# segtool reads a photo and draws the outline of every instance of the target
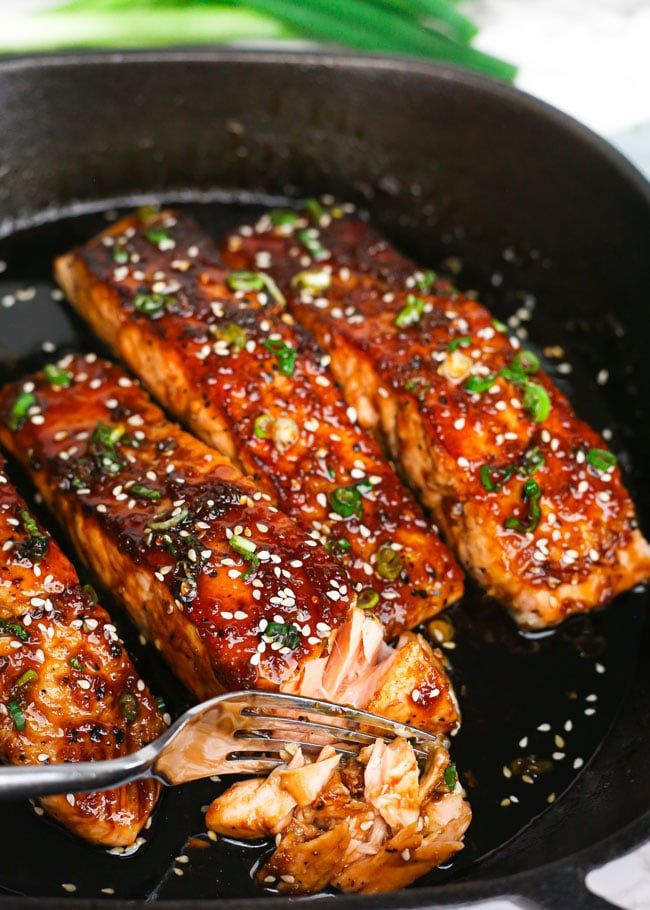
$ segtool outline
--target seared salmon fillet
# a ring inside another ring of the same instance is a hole
[[[0,395],[0,439],[27,468],[48,505],[63,522],[83,559],[124,604],[143,633],[163,655],[179,678],[198,698],[240,688],[283,688],[298,692],[308,685],[332,698],[366,707],[378,699],[389,717],[395,689],[407,684],[409,697],[394,710],[408,713],[409,721],[434,731],[451,730],[459,723],[456,702],[440,656],[417,637],[408,638],[397,651],[384,644],[380,622],[356,607],[344,567],[300,526],[277,509],[229,460],[169,422],[148,396],[120,367],[90,355],[65,358],[52,368],[64,379],[52,386],[47,371],[6,387]],[[415,645],[420,659],[403,658]],[[18,401],[24,418],[12,420]]]
[[[85,246],[56,260],[56,276],[76,309],[141,378],[153,394],[197,435],[235,462],[286,512],[296,518],[345,565],[360,604],[375,611],[383,623],[388,640],[437,613],[462,595],[462,582],[459,567],[370,435],[358,425],[354,409],[345,405],[327,367],[328,360],[284,310],[284,301],[276,285],[260,272],[226,272],[220,265],[216,246],[188,216],[170,212],[125,218]]]
[[[0,757],[11,765],[105,760],[132,753],[162,733],[165,727],[155,702],[133,666],[108,615],[81,586],[76,571],[54,541],[30,513],[27,506],[7,477],[4,462],[0,460]],[[149,779],[104,792],[49,796],[39,801],[50,814],[76,834],[96,844],[110,847],[131,845],[152,812],[160,785]]]
[[[290,895],[314,893],[331,886],[346,892],[376,893],[401,889],[448,860],[463,847],[463,836],[472,816],[447,751],[442,745],[434,750],[421,775],[412,746],[399,737],[387,745],[381,739],[344,763],[331,747],[325,747],[315,761],[306,760],[299,748],[287,764],[276,769],[265,779],[248,779],[232,786],[212,803],[205,818],[209,828],[223,835],[240,838],[276,837],[276,849],[258,868],[254,877],[267,888]]]
[[[363,425],[380,433],[415,490],[430,509],[458,556],[487,592],[503,602],[523,628],[554,626],[569,615],[602,605],[650,576],[650,547],[639,530],[635,510],[614,457],[600,436],[575,415],[568,400],[542,371],[537,356],[521,347],[482,305],[405,262],[363,222],[329,211],[312,217],[305,212],[289,225],[275,226],[273,214],[226,237],[222,255],[232,267],[245,268],[261,262],[280,283],[292,313],[331,355],[331,368]],[[286,262],[294,261],[300,268],[288,279]],[[339,252],[336,238],[345,237]]]

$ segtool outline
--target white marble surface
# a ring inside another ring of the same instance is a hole
[[[463,6],[481,26],[477,46],[510,60],[520,67],[517,86],[565,111],[609,139],[650,178],[650,0],[465,0]],[[624,910],[650,910],[650,848],[649,844],[590,873],[587,880],[590,890]],[[521,910],[521,906],[509,900],[497,900],[460,906],[455,910]],[[46,6],[49,0],[0,0],[0,23],[3,13],[16,12],[16,3],[22,9]],[[568,904],[556,910],[574,910]]]

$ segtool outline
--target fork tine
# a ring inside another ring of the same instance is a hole
[[[349,743],[361,747],[374,744],[377,738],[376,736],[361,734],[357,734],[340,727],[321,727],[327,732],[328,742],[312,742],[290,738],[283,738],[272,736],[264,736],[264,731],[268,729],[279,733],[286,732],[290,733],[294,731],[284,731],[281,726],[266,726],[258,729],[236,731],[234,738],[239,742],[250,738],[253,742],[262,740],[271,743],[279,743],[299,746],[305,751],[318,752],[326,745],[332,745],[339,754],[354,756],[358,755],[358,749],[345,749],[340,743]],[[427,759],[429,754],[426,750],[420,748],[412,746],[416,758]],[[308,722],[304,722],[303,734],[317,729],[321,726]],[[364,741],[356,741],[355,736],[365,736]],[[283,719],[283,724],[287,719]]]
[[[264,708],[282,711],[282,714],[266,715],[261,711],[246,707],[240,712],[245,716],[267,717],[278,720],[286,718],[286,710],[294,710],[301,711],[311,716],[318,715],[341,719],[347,724],[354,724],[378,730],[378,735],[391,737],[400,736],[429,747],[437,746],[444,742],[444,737],[427,733],[412,726],[383,718],[363,710],[339,705],[319,699],[313,699],[301,696],[288,695],[284,693],[270,693],[248,692],[246,700],[250,704]]]
[[[251,740],[242,740],[237,742],[237,750],[228,754],[228,760],[231,760],[231,756],[239,756],[265,755],[282,752],[289,746],[299,747],[303,752],[317,754],[323,749],[324,744],[290,739],[283,739],[267,738],[261,736]],[[353,757],[358,754],[356,750],[347,749],[343,746],[336,743],[331,743],[337,754]]]
[[[244,736],[248,730],[272,730],[280,732],[295,729],[297,733],[308,732],[322,733],[339,741],[353,743],[360,746],[372,745],[377,737],[364,732],[349,729],[345,727],[322,723],[304,718],[262,714],[251,710],[241,712],[247,717],[253,718],[255,722],[251,726],[247,722],[246,730],[241,732]]]

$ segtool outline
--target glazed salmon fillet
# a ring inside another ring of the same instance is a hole
[[[358,608],[343,565],[303,528],[269,502],[269,498],[224,457],[167,420],[141,387],[118,366],[90,355],[76,355],[49,367],[61,378],[53,386],[46,371],[5,388],[0,395],[0,440],[26,467],[46,501],[67,529],[77,550],[108,590],[123,602],[143,634],[160,651],[180,680],[201,700],[223,690],[277,688],[322,696],[375,710],[434,732],[454,730],[459,719],[455,698],[440,655],[417,635],[403,635],[396,650],[384,644],[381,623],[368,612]],[[16,423],[17,401],[23,417]]]
[[[555,625],[570,615],[597,607],[650,576],[650,548],[639,529],[635,510],[616,462],[601,436],[576,416],[568,400],[541,370],[538,358],[518,344],[480,303],[437,280],[433,273],[420,271],[381,239],[370,225],[340,209],[311,208],[308,212],[269,214],[229,235],[223,243],[223,259],[234,268],[264,267],[286,294],[291,312],[330,354],[332,370],[363,425],[380,434],[412,485],[431,512],[462,562],[489,594],[503,602],[521,627],[534,629]]]
[[[3,760],[14,765],[87,761],[115,758],[134,752],[166,729],[154,700],[132,664],[108,615],[81,586],[76,571],[51,537],[36,520],[7,477],[4,462],[0,461],[0,753]],[[152,812],[160,786],[150,779],[103,792],[41,798],[42,807],[74,833],[94,843],[109,847],[131,845]]]
[[[433,616],[462,595],[462,578],[458,565],[371,436],[359,426],[354,408],[346,407],[327,367],[329,361],[285,310],[283,297],[275,283],[258,271],[230,272],[221,268],[217,248],[192,219],[179,213],[163,212],[125,218],[85,246],[57,259],[56,276],[71,302],[92,327],[137,374],[161,403],[203,440],[219,450],[245,472],[286,512],[301,521],[314,539],[327,547],[344,565],[360,604],[376,612],[389,639]]]

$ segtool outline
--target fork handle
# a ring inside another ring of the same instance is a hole
[[[59,794],[99,791],[121,786],[141,777],[149,776],[152,763],[151,757],[144,748],[138,752],[118,758],[92,762],[68,762],[60,764],[50,764],[0,767],[0,802]]]

